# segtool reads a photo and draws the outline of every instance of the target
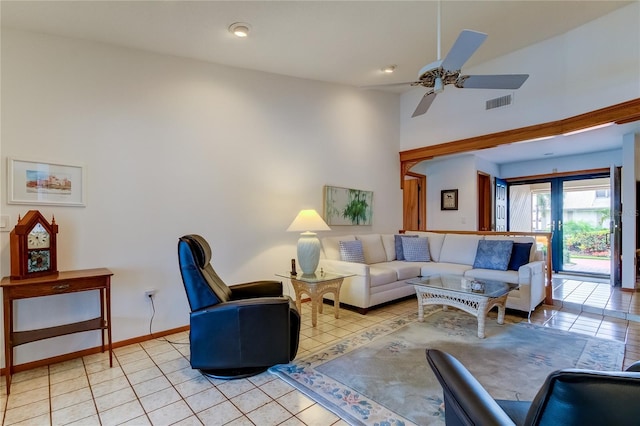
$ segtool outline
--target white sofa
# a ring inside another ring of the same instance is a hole
[[[362,313],[366,313],[370,308],[416,294],[413,286],[407,285],[405,281],[411,278],[436,274],[456,274],[475,279],[490,279],[519,284],[519,289],[510,292],[507,301],[507,308],[530,313],[545,299],[545,272],[544,263],[541,259],[541,253],[536,251],[536,243],[533,237],[516,237],[508,236],[407,231],[405,235],[416,235],[427,238],[431,261],[427,262],[411,262],[403,260],[396,260],[395,234],[372,234],[333,236],[322,238],[322,252],[319,266],[328,272],[335,272],[354,275],[344,279],[340,294],[340,302],[355,308]],[[479,240],[484,239],[508,239],[517,242],[533,242],[528,263],[515,270],[474,269],[473,267]],[[339,241],[362,240],[365,263],[341,261]],[[325,298],[332,299],[333,295],[325,295]]]

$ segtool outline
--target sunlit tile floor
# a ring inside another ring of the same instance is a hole
[[[1,415],[4,425],[171,425],[346,425],[341,419],[276,377],[265,373],[246,379],[225,381],[207,378],[189,367],[188,337],[187,332],[115,349],[114,368],[109,368],[107,354],[96,354],[66,362],[21,372],[13,376],[11,395],[7,397],[3,379],[0,388]],[[640,310],[634,293],[621,293],[606,285],[569,278],[554,278],[554,306],[541,306],[531,315],[530,322],[546,326],[626,342],[625,367],[640,358],[640,322],[632,321]],[[362,315],[343,309],[339,319],[332,318],[333,309],[326,309],[319,315],[317,328],[311,327],[309,303],[304,303],[302,310],[303,323],[298,358],[379,322],[416,311],[416,300],[405,300]],[[513,320],[526,321],[522,316],[511,316]]]

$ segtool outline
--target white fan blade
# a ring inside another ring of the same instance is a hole
[[[464,80],[461,85],[456,84],[457,87],[464,88],[489,89],[519,89],[529,76],[528,74],[507,74],[505,75],[481,75],[463,76],[459,78]]]
[[[487,38],[487,34],[469,30],[463,30],[460,34],[449,52],[443,61],[441,66],[445,70],[449,70],[453,71],[460,70],[467,61]]]
[[[412,81],[410,82],[392,83],[386,84],[372,85],[358,86],[358,88],[363,89],[389,88],[407,86],[417,85],[420,83]]]
[[[413,114],[412,118],[426,113],[429,108],[434,100],[437,94],[432,90],[424,95]]]

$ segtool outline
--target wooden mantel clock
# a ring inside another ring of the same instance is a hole
[[[57,258],[56,235],[58,231],[58,226],[55,222],[55,218],[49,223],[38,210],[30,210],[23,217],[18,219],[18,223],[10,234],[11,270],[11,279],[23,279],[57,274]]]

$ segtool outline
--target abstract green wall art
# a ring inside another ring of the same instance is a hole
[[[329,226],[334,225],[372,225],[372,212],[373,192],[361,190],[329,186],[324,186],[324,219]]]

